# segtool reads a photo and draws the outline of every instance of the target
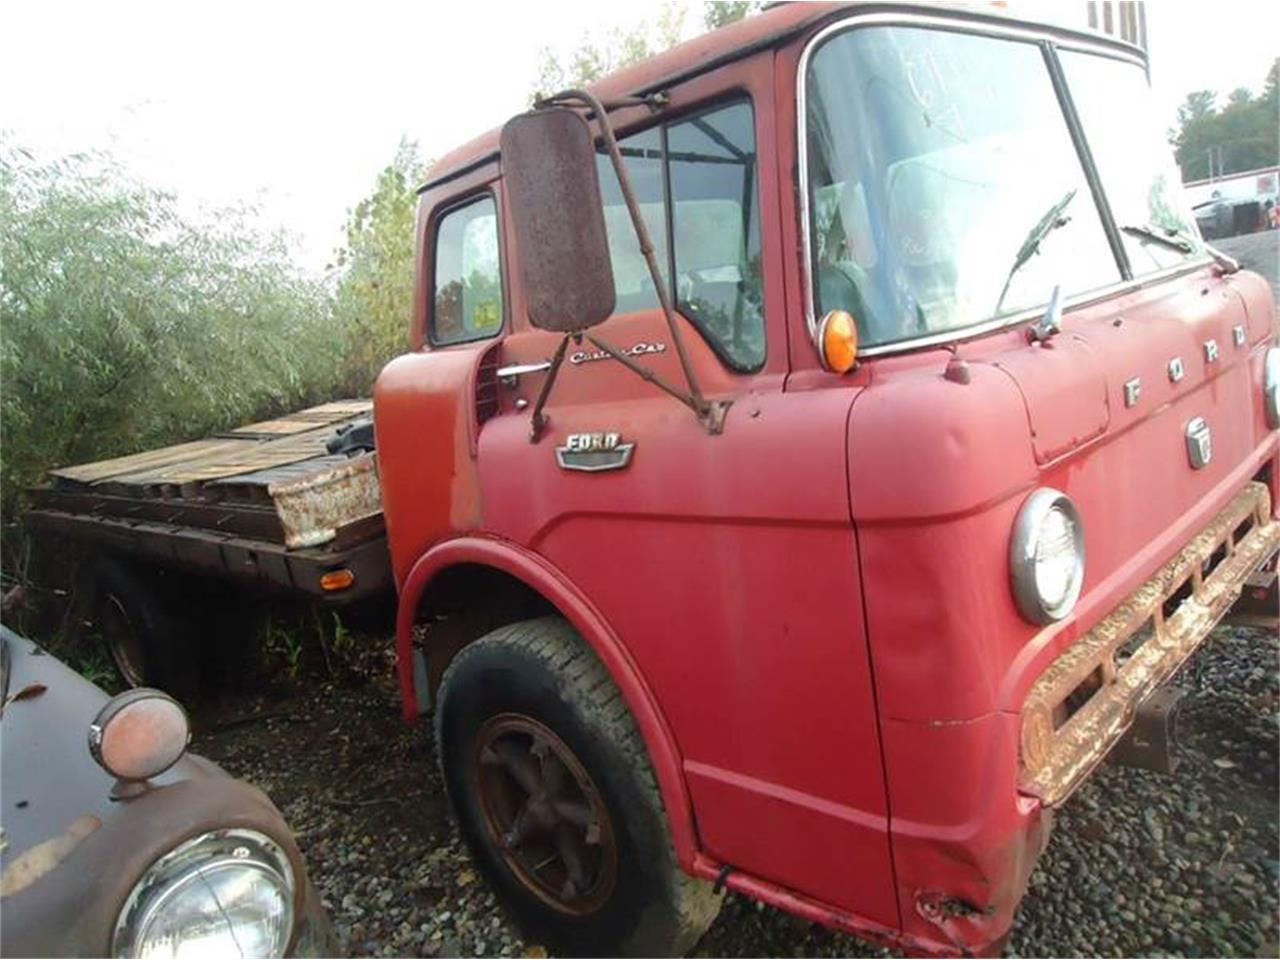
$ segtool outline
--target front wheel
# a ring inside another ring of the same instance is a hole
[[[715,918],[722,898],[706,882],[686,876],[677,865],[659,792],[641,737],[616,687],[598,659],[563,619],[548,617],[501,627],[462,650],[444,673],[436,716],[436,736],[446,789],[471,854],[501,900],[530,937],[562,954],[663,956],[687,952]]]

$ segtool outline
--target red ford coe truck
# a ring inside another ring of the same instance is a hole
[[[377,457],[398,598],[398,667],[406,717],[432,709],[445,786],[480,870],[529,934],[559,951],[658,954],[686,950],[713,919],[724,887],[842,930],[921,953],[999,950],[1058,807],[1114,745],[1249,583],[1275,577],[1280,376],[1274,301],[1265,283],[1201,241],[1153,115],[1143,52],[1103,36],[936,6],[794,4],[771,9],[577,91],[566,91],[439,161],[421,192],[418,279],[410,352],[386,366],[374,390]]]

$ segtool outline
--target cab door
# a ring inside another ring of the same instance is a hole
[[[730,404],[721,433],[711,434],[686,407],[590,344],[573,343],[546,405],[547,426],[533,442],[529,417],[559,339],[524,322],[518,269],[511,269],[512,330],[498,348],[499,411],[479,430],[478,453],[485,529],[540,553],[590,599],[625,643],[675,734],[703,850],[713,859],[888,925],[898,924],[887,838],[885,797],[862,614],[856,545],[849,514],[845,429],[857,386],[789,390],[788,302],[780,194],[794,188],[779,158],[773,91],[773,53],[767,52],[672,88],[670,104],[657,115],[635,110],[614,118],[633,186],[663,263],[662,278],[678,305],[677,325],[704,394]],[[601,177],[619,312],[591,333],[674,385],[685,386],[679,361],[610,168],[602,160]]]

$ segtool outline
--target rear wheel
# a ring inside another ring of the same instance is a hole
[[[94,626],[106,654],[128,686],[151,686],[160,688],[181,699],[194,694],[196,673],[190,638],[173,611],[167,583],[159,571],[132,566],[111,558],[98,561],[95,576],[96,596]]]
[[[140,628],[134,621],[119,594],[115,592],[106,592],[101,600],[96,621],[106,652],[125,684],[130,687],[147,686],[149,676],[147,647]]]
[[[462,650],[447,669],[440,690],[436,727],[440,761],[450,799],[471,853],[506,907],[530,937],[562,954],[671,956],[689,950],[713,920],[722,901],[708,883],[686,876],[677,865],[659,792],[641,737],[616,687],[598,659],[563,619],[548,617],[499,628]]]

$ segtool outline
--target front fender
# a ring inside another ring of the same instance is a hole
[[[419,712],[413,676],[413,632],[421,599],[429,584],[444,571],[459,564],[476,564],[490,567],[516,578],[545,598],[568,620],[599,657],[620,690],[642,736],[659,785],[678,861],[686,870],[691,869],[697,846],[688,791],[681,770],[681,759],[674,736],[652,692],[628,650],[589,599],[544,558],[512,542],[497,537],[476,535],[451,538],[428,549],[411,567],[399,591],[396,644],[397,668],[404,718],[409,723]]]

